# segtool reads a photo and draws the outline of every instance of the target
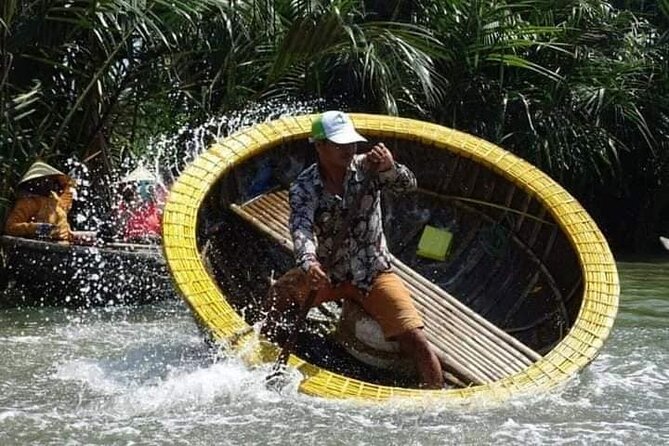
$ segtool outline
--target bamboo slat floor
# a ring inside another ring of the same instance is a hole
[[[425,321],[425,333],[444,365],[462,381],[473,384],[491,383],[524,370],[537,360],[542,359],[540,355],[523,344],[473,311],[447,292],[420,275],[394,256],[392,261],[395,271],[403,280],[411,292],[418,309]],[[242,205],[231,205],[232,210],[239,216],[276,241],[284,248],[292,251],[293,247],[288,228],[289,209],[287,191],[283,190],[264,194]]]

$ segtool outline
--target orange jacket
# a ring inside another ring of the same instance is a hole
[[[59,196],[53,191],[49,197],[29,195],[18,198],[13,208],[9,214],[5,226],[5,233],[8,235],[24,237],[35,237],[38,223],[48,223],[56,225],[51,234],[52,238],[58,240],[71,240],[71,230],[67,219],[67,215],[72,205],[72,198],[73,192],[71,188],[67,187],[64,193]]]

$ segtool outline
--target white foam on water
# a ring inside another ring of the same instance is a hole
[[[79,434],[94,431],[111,441],[116,438],[141,440],[149,431],[162,440],[190,441],[196,445],[222,441],[231,444],[322,444],[441,444],[451,442],[465,444],[632,444],[639,438],[645,442],[660,443],[667,430],[653,425],[654,420],[666,419],[667,413],[639,404],[639,415],[631,414],[634,409],[615,399],[633,394],[626,372],[634,369],[637,379],[659,381],[664,373],[650,360],[645,363],[622,364],[619,356],[608,353],[597,358],[593,367],[562,386],[544,394],[515,397],[500,405],[471,404],[465,407],[447,405],[440,399],[410,402],[400,399],[381,404],[315,398],[297,393],[298,376],[280,393],[268,390],[264,383],[270,366],[250,370],[235,358],[226,358],[213,362],[209,358],[195,364],[175,362],[165,375],[137,379],[112,368],[103,360],[77,359],[60,365],[55,375],[59,380],[75,382],[88,390],[79,406],[66,417],[72,432]],[[637,400],[644,401],[643,390]],[[50,426],[60,419],[54,416]]]
[[[594,378],[591,389],[597,396],[612,392],[612,388],[618,391],[625,392],[638,392],[642,387],[645,397],[664,399],[667,395],[667,382],[669,382],[669,369],[666,368],[667,358],[657,360],[652,357],[645,356],[643,352],[637,352],[623,358],[610,355],[601,355],[596,362],[591,365],[591,371]]]
[[[6,420],[12,419],[18,417],[22,415],[22,412],[17,410],[7,410],[0,412],[0,423],[5,421]]]
[[[126,418],[141,415],[167,414],[173,411],[191,411],[206,408],[210,406],[226,406],[241,400],[245,401],[252,400],[258,403],[271,404],[279,401],[287,395],[296,395],[295,385],[289,384],[281,395],[264,387],[267,369],[250,370],[240,362],[235,360],[224,360],[207,366],[199,367],[193,370],[174,369],[165,377],[143,382],[129,382],[94,361],[73,361],[59,366],[55,377],[64,380],[76,381],[88,387],[97,397],[89,404],[84,404],[81,409],[86,413],[104,413],[115,418]]]
[[[123,392],[126,386],[113,377],[95,361],[89,360],[78,359],[57,366],[53,378],[65,381],[73,381],[86,386],[97,395],[111,395]]]
[[[621,445],[634,444],[637,437],[641,435],[658,440],[662,437],[651,428],[642,424],[622,421],[618,422],[592,421],[578,422],[571,421],[563,423],[518,422],[510,418],[500,426],[499,430],[491,434],[491,439],[502,444],[552,444],[556,445],[585,444],[604,444]]]
[[[248,374],[242,368],[234,365],[219,363],[206,368],[202,368],[191,372],[179,372],[155,384],[143,386],[115,397],[110,403],[111,410],[121,415],[132,416],[142,414],[167,411],[171,409],[186,406],[207,406],[218,400],[234,400],[245,393],[245,387],[253,386],[253,381],[249,381]]]
[[[37,345],[43,343],[43,338],[39,336],[29,336],[31,335],[24,336],[18,335],[20,336],[14,336],[0,337],[0,344],[6,345],[9,344],[22,344]]]

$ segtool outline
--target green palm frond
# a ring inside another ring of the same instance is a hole
[[[382,109],[391,113],[398,113],[398,100],[418,110],[425,102],[435,103],[440,93],[440,77],[433,64],[433,55],[439,53],[441,45],[431,34],[421,27],[407,23],[365,22],[363,12],[354,8],[356,2],[339,2],[329,9],[312,9],[310,14],[284,18],[285,34],[276,44],[276,51],[269,47],[268,74],[267,81],[269,85],[264,94],[272,97],[278,90],[277,86],[287,86],[294,92],[308,90],[317,95],[327,94],[327,91],[335,91],[339,94],[369,98],[370,104],[379,103]],[[406,84],[418,87],[417,92],[413,87],[410,95],[406,94]]]

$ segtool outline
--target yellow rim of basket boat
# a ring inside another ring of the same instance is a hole
[[[308,363],[292,354],[288,363],[305,375],[298,388],[302,393],[331,398],[353,398],[378,401],[393,398],[441,398],[457,402],[472,400],[502,400],[514,394],[544,391],[565,381],[593,360],[609,334],[618,309],[619,285],[615,262],[606,240],[592,219],[576,200],[558,184],[537,168],[514,155],[485,140],[438,125],[409,119],[378,115],[350,114],[357,130],[376,141],[398,136],[404,140],[412,140],[474,160],[511,181],[534,196],[546,207],[568,237],[579,259],[584,280],[584,294],[577,320],[565,338],[544,357],[521,372],[491,384],[437,391],[381,386],[346,377]],[[239,333],[249,332],[247,323],[232,307],[205,268],[196,244],[196,231],[198,211],[211,187],[223,176],[241,162],[270,150],[284,142],[309,138],[313,115],[284,118],[243,130],[213,145],[186,168],[172,188],[163,217],[164,252],[176,286],[200,323],[217,340],[225,340]],[[247,361],[270,361],[279,353],[276,347],[263,343]]]

